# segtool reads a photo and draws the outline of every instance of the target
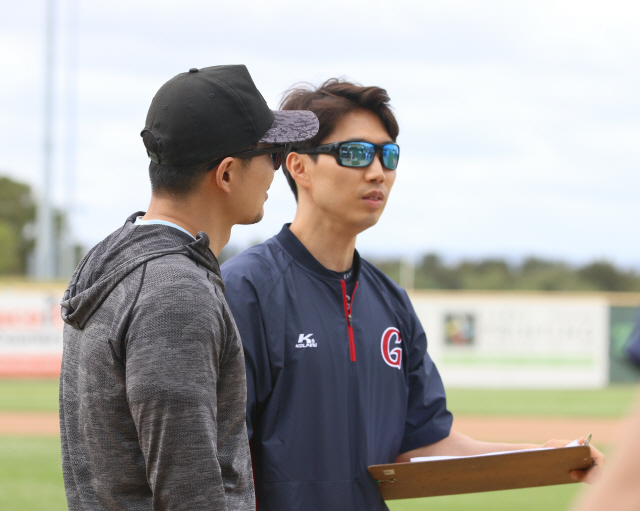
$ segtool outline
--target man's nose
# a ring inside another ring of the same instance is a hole
[[[372,182],[380,182],[385,181],[386,177],[382,163],[380,154],[377,152],[372,162],[366,169],[365,180]]]

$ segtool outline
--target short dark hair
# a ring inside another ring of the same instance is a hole
[[[150,161],[149,168],[149,175],[153,193],[164,193],[180,195],[186,195],[193,191],[207,172],[207,162],[190,165],[179,166],[163,164]],[[157,154],[161,152],[158,142],[149,130],[142,133],[143,142],[148,151],[153,154]]]
[[[280,110],[309,110],[317,115],[319,122],[319,132],[309,140],[292,144],[288,152],[316,146],[334,131],[338,123],[349,113],[358,109],[368,110],[375,114],[379,117],[391,139],[396,142],[399,131],[399,126],[389,104],[390,99],[385,89],[374,86],[367,87],[338,78],[331,78],[315,89],[309,84],[295,87],[290,89],[285,93],[280,105]],[[283,161],[283,171],[297,201],[298,197],[296,184]],[[315,161],[318,155],[310,155]]]

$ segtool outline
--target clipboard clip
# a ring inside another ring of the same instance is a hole
[[[379,485],[383,483],[393,483],[397,482],[397,479],[390,479],[386,480],[375,480],[376,484]]]
[[[566,447],[570,447],[583,446],[588,446],[591,440],[592,435],[590,432],[582,444],[579,443],[577,439],[566,445]]]

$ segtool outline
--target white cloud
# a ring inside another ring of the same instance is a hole
[[[289,0],[262,2],[159,1],[117,0],[106,3],[65,0],[59,3],[56,155],[57,201],[65,194],[65,136],[67,42],[74,40],[72,5],[78,5],[77,181],[73,224],[80,238],[90,245],[121,224],[129,213],[146,207],[149,197],[146,159],[139,135],[153,94],[164,81],[190,67],[244,62],[272,108],[286,88],[302,80],[317,84],[330,76],[345,76],[360,83],[381,85],[388,90],[401,124],[402,157],[396,187],[380,225],[359,237],[361,251],[383,253],[421,252],[434,248],[450,254],[551,254],[580,261],[601,255],[627,264],[639,264],[638,219],[640,104],[637,91],[640,86],[640,7],[630,1],[482,1],[462,0],[375,2],[360,0],[330,0],[322,4]],[[33,0],[3,3],[0,14],[0,168],[37,185],[41,175],[44,3]],[[280,173],[271,188],[264,221],[256,226],[233,228],[232,243],[240,245],[268,237],[294,216],[294,201]]]

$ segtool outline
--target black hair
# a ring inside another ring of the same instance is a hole
[[[191,165],[175,166],[157,163],[152,160],[149,165],[149,175],[153,194],[163,194],[186,195],[195,190],[198,184],[207,172],[207,166],[208,162],[204,162]],[[143,142],[148,152],[153,154],[157,154],[161,153],[161,149],[155,137],[148,130],[142,133]]]
[[[289,152],[297,149],[315,147],[335,130],[338,123],[349,113],[358,109],[368,110],[377,115],[380,119],[391,139],[396,141],[399,131],[399,126],[389,104],[390,99],[385,89],[374,86],[367,87],[336,78],[330,78],[314,90],[312,85],[295,87],[286,92],[280,104],[281,110],[308,110],[315,113],[319,121],[319,132],[312,138],[302,142],[297,142],[291,145]],[[286,167],[286,162],[282,162],[283,171],[296,200],[298,200],[297,185]],[[309,155],[313,160],[317,162],[317,155]]]

